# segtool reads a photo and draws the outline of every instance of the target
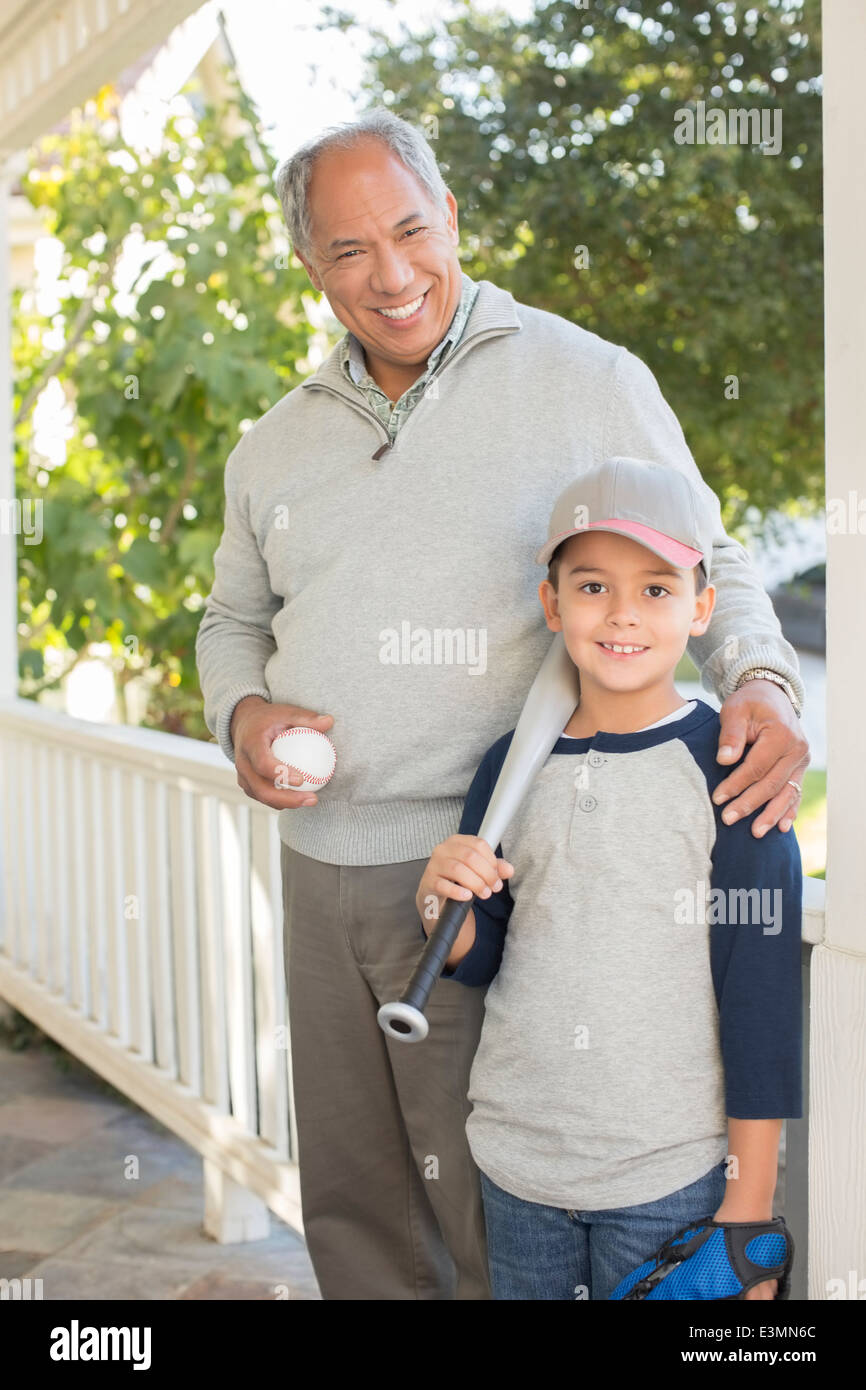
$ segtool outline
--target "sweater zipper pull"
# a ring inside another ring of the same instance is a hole
[[[376,461],[380,460],[384,453],[391,449],[393,446],[393,441],[389,441],[384,443],[376,450],[372,456],[372,460]]]

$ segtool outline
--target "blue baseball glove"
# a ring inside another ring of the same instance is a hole
[[[753,1286],[770,1279],[778,1279],[777,1300],[788,1298],[795,1243],[782,1217],[765,1222],[719,1222],[709,1219],[683,1228],[663,1244],[655,1254],[623,1279],[608,1297],[612,1300],[639,1299],[672,1300],[740,1300]]]

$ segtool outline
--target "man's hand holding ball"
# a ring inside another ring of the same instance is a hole
[[[272,743],[291,727],[303,726],[323,734],[333,725],[333,717],[298,706],[271,703],[258,696],[248,696],[238,702],[233,712],[230,728],[230,734],[235,753],[235,764],[238,783],[248,796],[276,809],[291,809],[317,804],[316,792],[304,786],[305,779],[301,771],[288,767],[278,745],[278,757],[271,750]]]

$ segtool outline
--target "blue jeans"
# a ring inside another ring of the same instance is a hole
[[[689,1223],[712,1217],[723,1201],[726,1185],[724,1160],[695,1182],[660,1199],[633,1206],[600,1210],[569,1210],[523,1200],[503,1190],[482,1171],[480,1175],[487,1235],[488,1259],[493,1299],[570,1300],[581,1298],[604,1301],[622,1279],[652,1255],[663,1242]]]

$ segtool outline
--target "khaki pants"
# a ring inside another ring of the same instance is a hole
[[[375,1020],[379,1005],[400,996],[424,944],[414,899],[427,859],[382,866],[335,866],[301,855],[282,844],[285,952],[302,1204],[307,1246],[324,1299],[490,1299],[480,1178],[465,1137],[469,1072],[482,1026],[484,991],[440,978],[426,1010],[431,1030],[423,1042],[408,1044],[386,1037]]]

